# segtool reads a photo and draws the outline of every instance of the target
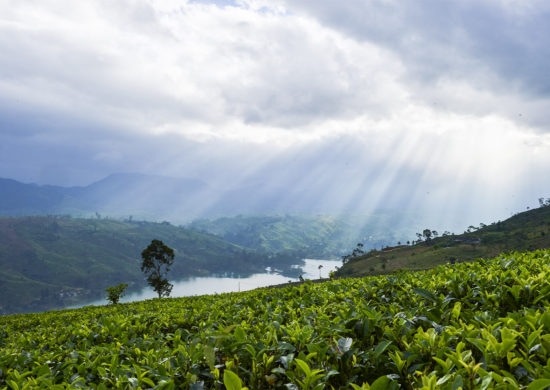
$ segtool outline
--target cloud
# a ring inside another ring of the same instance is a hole
[[[352,204],[364,195],[372,205],[386,202],[422,204],[428,191],[441,205],[470,193],[482,198],[491,188],[506,191],[521,185],[534,199],[549,189],[531,177],[548,166],[550,105],[548,23],[550,8],[544,1],[481,0],[412,3],[389,0],[362,1],[244,0],[226,1],[136,0],[73,2],[61,0],[7,1],[0,3],[0,176],[54,184],[87,184],[113,172],[161,173],[173,176],[206,177],[221,187],[268,178],[302,192],[319,181],[345,187],[339,197]],[[319,194],[328,204],[338,195]]]
[[[370,2],[350,1],[342,4],[329,1],[312,2],[298,0],[285,3],[298,13],[313,16],[320,22],[362,42],[370,42],[391,51],[404,65],[407,74],[402,80],[415,100],[427,103],[436,102],[444,108],[483,115],[494,113],[512,118],[518,114],[516,107],[529,114],[523,115],[522,121],[536,127],[538,131],[549,131],[547,110],[540,109],[550,102],[550,82],[546,74],[550,64],[550,47],[547,43],[550,35],[550,26],[546,21],[550,15],[550,6],[544,1],[454,1],[446,2],[432,1],[417,3],[380,0]],[[454,96],[449,97],[449,92],[454,92]]]
[[[113,6],[98,1],[82,4],[51,1],[14,6],[1,27],[4,39],[0,43],[3,53],[2,82],[6,100],[16,98],[27,104],[63,111],[81,111],[83,116],[108,117],[148,129],[174,128],[180,122],[196,121],[220,129],[219,124],[234,120],[242,123],[289,128],[332,118],[351,117],[369,110],[374,116],[385,112],[393,99],[403,94],[395,80],[401,71],[399,63],[383,50],[367,43],[358,43],[309,19],[278,12],[259,12],[250,7],[227,6],[222,8],[213,4],[180,3],[180,7],[154,6],[143,2],[121,2]]]
[[[5,15],[0,25],[2,57],[0,98],[4,101],[96,120],[100,118],[111,123],[145,132],[183,134],[193,139],[223,138],[270,142],[276,137],[284,143],[303,140],[313,133],[324,134],[330,123],[337,122],[344,128],[361,117],[383,121],[400,116],[412,106],[426,106],[455,113],[480,116],[496,114],[531,127],[530,131],[546,131],[548,120],[545,70],[548,66],[548,46],[544,42],[546,23],[541,23],[549,8],[543,4],[534,11],[532,3],[502,2],[431,2],[422,6],[388,1],[335,3],[331,2],[259,2],[255,1],[225,2],[137,1],[72,3],[51,1],[16,3],[4,7]]]

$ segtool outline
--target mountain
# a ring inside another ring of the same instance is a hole
[[[190,218],[197,216],[196,211],[197,205],[206,195],[212,191],[206,183],[197,179],[174,178],[153,175],[131,174],[114,174],[79,190],[78,195],[70,202],[66,203],[66,207],[90,211],[96,211],[101,214],[118,217],[124,217],[135,216],[142,219],[157,220],[169,219],[172,214],[181,215]]]
[[[120,283],[129,283],[133,289],[145,286],[144,277],[140,270],[142,250],[154,239],[159,239],[176,251],[176,259],[168,277],[173,280],[185,277],[227,273],[247,274],[264,271],[267,266],[288,269],[299,261],[295,256],[269,256],[225,241],[218,237],[167,223],[125,222],[107,219],[75,219],[50,216],[44,217],[0,218],[0,314],[52,309],[89,301],[103,296],[106,287]]]
[[[383,215],[382,220],[393,219],[393,224],[381,226],[378,232],[383,232],[389,240],[391,232],[409,231],[425,224],[434,225],[442,222],[440,214],[416,210],[412,215],[405,206],[389,208],[385,201],[372,203],[364,194],[364,190],[356,191],[354,196],[348,197],[349,187],[338,181],[330,183],[325,181],[303,183],[298,176],[283,180],[274,171],[273,176],[255,178],[245,181],[232,181],[230,177],[225,184],[213,184],[197,179],[126,173],[114,174],[87,186],[79,187],[64,187],[21,183],[10,179],[0,179],[0,216],[55,215],[70,215],[76,217],[106,216],[125,219],[159,221],[168,221],[175,224],[185,224],[199,218],[216,219],[241,215],[303,215],[312,216],[321,215],[341,216],[341,220],[363,216],[355,225],[370,224],[371,219]],[[457,226],[466,226],[456,221]]]
[[[11,216],[15,216],[41,214],[50,214],[59,212],[63,208],[58,207],[73,193],[74,189],[70,188],[53,186],[39,186],[35,184],[24,184],[14,180],[0,178],[0,215]]]
[[[133,174],[113,174],[88,186],[80,187],[41,186],[34,184],[25,184],[9,179],[0,179],[0,215],[5,216],[47,215],[57,214],[61,215],[88,216],[97,214],[128,218],[132,216],[141,219],[158,220],[169,219],[175,215],[177,220],[191,220],[199,215],[199,204],[209,197],[214,191],[204,182],[196,179],[174,178],[153,175]]]
[[[505,252],[518,251],[529,251],[540,249],[550,248],[550,205],[546,204],[538,208],[519,213],[504,221],[500,221],[487,225],[482,224],[478,227],[470,226],[467,231],[462,234],[446,234],[440,237],[425,239],[412,245],[403,245],[386,248],[382,250],[372,250],[367,253],[361,253],[362,247],[356,248],[356,254],[349,255],[347,263],[338,271],[338,276],[359,276],[381,274],[405,269],[414,270],[428,269],[441,264],[469,261],[480,258],[491,257]]]

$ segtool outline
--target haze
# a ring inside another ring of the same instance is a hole
[[[467,223],[491,222],[536,204],[538,197],[550,196],[548,169],[550,161],[550,3],[540,0],[483,0],[406,2],[387,0],[337,2],[332,0],[208,1],[145,0],[93,1],[0,1],[0,176],[26,182],[69,186],[86,185],[119,171],[199,179],[219,189],[220,198],[230,189],[249,187],[252,202],[255,188],[280,194],[286,191],[319,201],[319,210],[367,211],[382,208],[425,210],[437,216],[445,228],[459,219]]]

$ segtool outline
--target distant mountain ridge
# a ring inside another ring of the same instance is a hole
[[[161,221],[166,220],[176,224],[184,224],[198,218],[212,218],[229,217],[240,215],[298,214],[305,213],[310,215],[323,214],[332,214],[337,207],[331,208],[324,198],[327,194],[325,187],[316,188],[312,187],[306,192],[294,183],[276,183],[267,178],[262,181],[232,183],[219,189],[200,179],[179,178],[133,173],[119,173],[110,175],[105,178],[86,186],[74,187],[28,184],[9,179],[0,179],[0,216],[55,215],[69,215],[75,217],[94,217],[98,215],[125,219],[129,218],[152,221]]]
[[[254,178],[244,182],[230,180],[221,188],[202,179],[168,177],[135,173],[120,173],[110,175],[103,179],[86,186],[74,187],[28,184],[9,179],[0,179],[0,216],[59,215],[87,218],[99,215],[122,219],[156,221],[168,221],[175,224],[186,224],[200,218],[213,220],[241,215],[252,216],[280,215],[333,216],[369,216],[380,212],[397,217],[396,224],[392,224],[392,230],[414,229],[418,225],[439,218],[438,214],[430,215],[425,212],[409,212],[404,208],[392,208],[383,203],[370,204],[360,191],[353,201],[342,195],[344,187],[338,182],[315,181],[307,184],[291,181],[278,182],[275,177]],[[416,221],[410,221],[409,214],[415,214]]]
[[[161,176],[137,174],[113,174],[99,181],[83,187],[67,187],[44,185],[26,184],[10,179],[0,179],[0,216],[55,215],[91,216],[97,213],[117,217],[124,217],[128,218],[133,215],[141,219],[148,219],[159,220],[161,216],[177,213],[181,215],[185,215],[190,219],[196,217],[198,209],[197,204],[206,197],[210,196],[213,191],[205,182],[196,179],[172,178]]]
[[[54,186],[41,186],[34,184],[26,184],[10,179],[0,178],[0,215],[10,216],[14,216],[34,214],[43,214],[54,213],[58,211],[60,206],[74,190],[70,188]]]

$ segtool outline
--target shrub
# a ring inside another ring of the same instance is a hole
[[[124,283],[122,283],[116,286],[112,286],[105,289],[107,293],[107,298],[112,305],[117,304],[122,296],[124,296],[126,288],[128,287],[128,284]]]

